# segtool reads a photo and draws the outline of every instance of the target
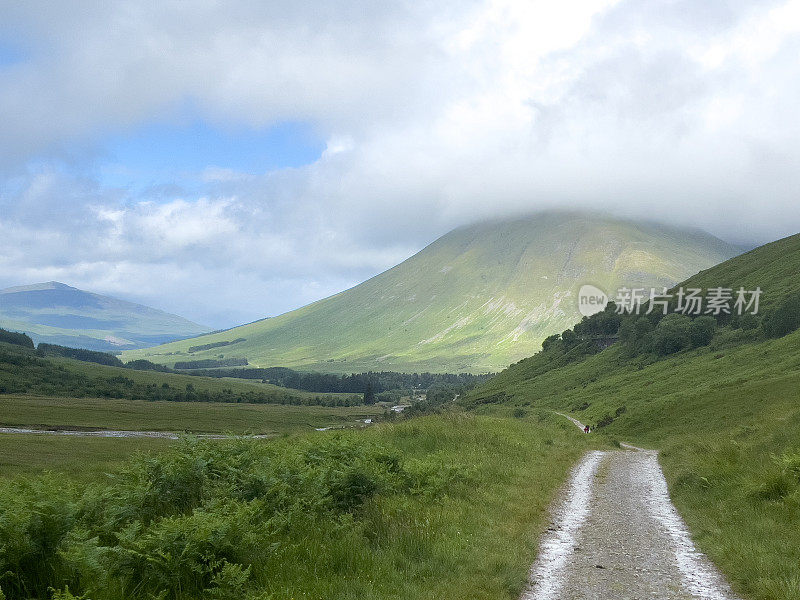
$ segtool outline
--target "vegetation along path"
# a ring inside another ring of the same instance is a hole
[[[683,521],[670,501],[665,480],[659,465],[656,452],[625,446],[623,450],[589,452],[574,470],[561,502],[555,509],[552,523],[542,540],[539,556],[531,571],[531,583],[521,600],[592,600],[675,599],[734,600],[736,596],[710,561],[694,547]],[[582,429],[584,424],[567,417]]]

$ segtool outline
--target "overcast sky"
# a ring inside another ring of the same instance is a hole
[[[52,280],[149,304],[218,328],[284,312],[352,285],[399,262],[451,228],[486,216],[560,206],[601,208],[625,215],[696,225],[732,242],[759,243],[800,231],[800,0],[755,2],[744,0],[419,2],[235,2],[24,2],[0,0],[0,287]]]

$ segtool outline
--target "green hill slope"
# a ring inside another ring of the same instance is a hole
[[[800,595],[800,329],[780,337],[769,337],[762,328],[739,329],[735,321],[722,318],[710,344],[661,357],[623,341],[597,354],[580,350],[580,344],[568,349],[557,343],[537,355],[517,363],[473,392],[464,402],[479,412],[502,412],[528,406],[568,412],[584,422],[602,426],[595,430],[603,436],[661,449],[661,461],[670,484],[670,492],[702,550],[722,568],[744,598],[796,600]],[[800,292],[800,234],[750,251],[689,279],[683,287],[741,286],[764,289],[762,323],[788,307]],[[800,324],[800,308],[794,308],[794,324]]]
[[[529,217],[485,223],[456,229],[397,266],[349,290],[286,314],[197,339],[126,354],[126,359],[143,358],[168,364],[189,358],[244,357],[254,366],[286,366],[329,371],[368,370],[482,372],[497,370],[537,350],[543,338],[570,325],[577,318],[576,293],[581,284],[592,283],[610,291],[622,285],[648,287],[669,286],[738,252],[736,248],[700,231],[678,229],[578,213],[544,213]],[[244,339],[234,344],[190,352],[190,347]]]
[[[9,288],[0,290],[0,328],[27,332],[37,343],[44,342],[102,351],[113,351],[145,347],[194,336],[208,332],[209,328],[189,321],[181,317],[141,305],[84,291],[58,282],[39,284]]]

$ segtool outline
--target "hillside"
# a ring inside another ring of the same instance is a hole
[[[642,345],[647,335],[659,336],[658,324],[640,339],[624,338],[625,318],[620,328],[622,341],[599,353],[566,335],[538,354],[515,364],[473,392],[463,402],[475,411],[494,413],[529,407],[566,412],[596,427],[601,436],[662,450],[661,461],[669,481],[671,494],[701,548],[720,566],[744,598],[787,599],[800,597],[800,365],[800,234],[758,248],[707,270],[681,284],[685,287],[761,287],[764,292],[760,325],[753,327],[722,316],[709,344],[692,347],[662,356]],[[787,326],[776,332],[763,325],[784,314]],[[627,317],[643,324],[646,317]],[[585,331],[585,322],[572,331]]]
[[[57,282],[48,282],[34,285],[14,287],[0,290],[0,328],[27,332],[36,343],[43,342],[102,351],[115,351],[145,347],[194,336],[208,332],[209,328],[189,321],[181,317],[145,306],[85,291]]]
[[[255,366],[284,366],[329,371],[370,370],[476,372],[495,371],[537,350],[545,337],[570,325],[577,319],[576,292],[582,284],[591,283],[609,291],[623,285],[650,288],[670,285],[738,253],[738,249],[706,233],[578,213],[551,212],[522,218],[477,224],[452,231],[397,266],[347,291],[279,316],[193,340],[125,354],[127,359],[142,358],[171,365],[180,360],[243,357]]]
[[[6,401],[9,394],[18,395],[69,398],[109,398],[131,400],[177,402],[206,402],[315,405],[341,406],[360,403],[362,397],[355,394],[316,393],[264,383],[259,380],[224,377],[207,377],[101,364],[63,357],[46,355],[32,348],[0,340],[0,402]]]

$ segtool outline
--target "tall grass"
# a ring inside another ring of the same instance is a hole
[[[511,412],[514,406],[548,407],[569,412],[589,424],[605,423],[597,435],[662,450],[661,459],[673,499],[701,549],[715,561],[742,596],[754,600],[797,600],[800,596],[800,478],[798,466],[800,442],[800,331],[780,339],[765,341],[718,339],[709,348],[686,351],[660,361],[650,357],[628,358],[616,347],[579,362],[535,372],[536,360],[509,369],[467,399],[478,412]]]
[[[124,598],[362,598],[513,598],[522,590],[548,504],[582,447],[563,425],[531,419],[500,419],[442,415],[360,432],[310,436],[264,443],[255,441],[203,442],[188,439],[163,453],[138,456],[109,481],[83,486],[56,475],[8,479],[0,489],[0,586],[7,599],[84,596],[97,600]]]

